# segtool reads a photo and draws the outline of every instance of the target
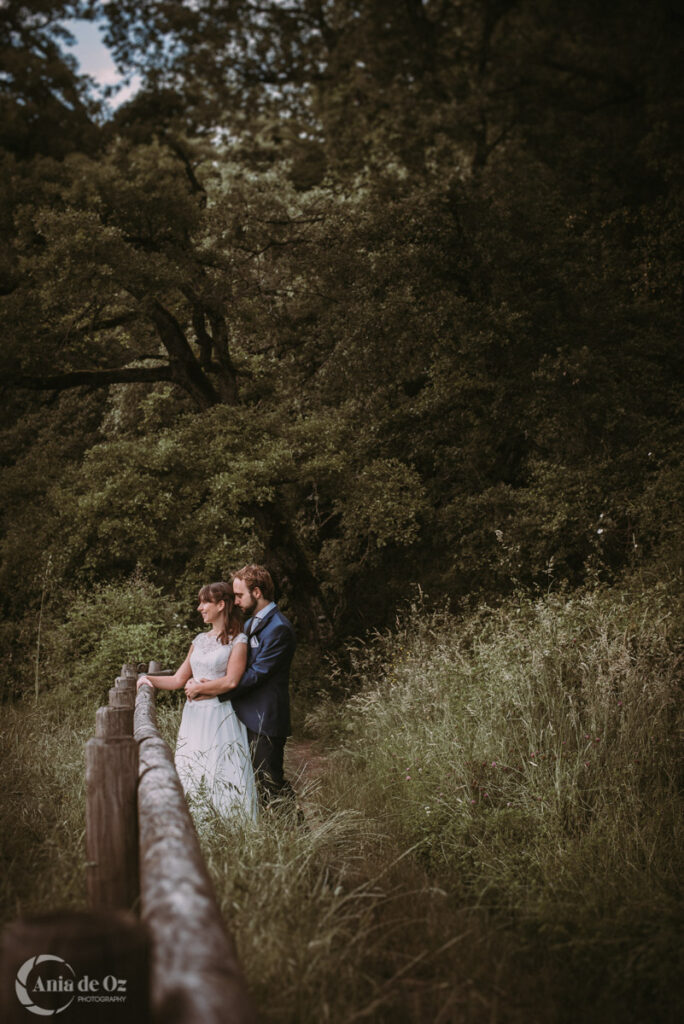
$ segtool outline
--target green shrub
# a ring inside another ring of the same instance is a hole
[[[61,621],[56,621],[55,600],[43,623],[36,692],[34,633],[24,630],[23,659],[18,657],[15,671],[26,699],[4,708],[1,730],[0,756],[4,793],[0,815],[0,833],[3,837],[3,874],[0,886],[0,902],[5,916],[64,905],[76,906],[84,900],[85,743],[95,732],[95,709],[107,700],[107,694],[124,662],[145,662],[154,658],[173,668],[185,657],[191,636],[174,603],[138,573],[122,584],[100,585],[74,595],[65,595]],[[165,701],[170,709],[174,702],[174,694]]]
[[[176,668],[184,658],[192,638],[186,623],[188,609],[163,594],[161,590],[139,574],[122,583],[96,585],[73,596],[67,605],[63,621],[53,624],[45,633],[44,646],[45,654],[40,681],[40,691],[58,689],[60,704],[69,699],[80,701],[104,699],[124,663],[146,663],[152,659],[161,661],[165,667]]]

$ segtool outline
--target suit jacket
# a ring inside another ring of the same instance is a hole
[[[296,644],[296,639],[292,625],[276,606],[261,619],[248,640],[247,666],[237,687],[220,695],[219,700],[231,700],[238,718],[251,730],[269,736],[288,736],[291,731],[289,697],[289,671]],[[252,618],[245,625],[245,632],[249,634]]]

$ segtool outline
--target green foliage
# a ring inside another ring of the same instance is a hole
[[[631,1020],[672,1020],[671,981],[679,971],[682,825],[681,591],[675,581],[669,586],[554,595],[532,602],[524,598],[459,620],[415,604],[394,633],[379,636],[367,649],[367,685],[336,711],[326,703],[308,720],[313,729],[345,737],[329,787],[338,795],[332,806],[360,808],[392,836],[396,850],[412,847],[436,884],[454,894],[459,903],[489,907],[495,921],[508,922],[522,948],[555,977],[554,986],[569,1010],[558,1019],[600,1020],[603,1013]],[[357,676],[363,669],[364,649],[356,648]]]
[[[123,67],[142,73],[144,90],[85,142],[77,110],[62,149],[28,152],[5,141],[1,320],[4,332],[3,369],[12,387],[3,414],[1,579],[16,623],[36,612],[37,551],[52,559],[54,587],[119,580],[139,565],[165,590],[183,589],[244,559],[270,560],[301,630],[339,635],[387,622],[410,580],[452,599],[471,593],[495,599],[519,586],[616,578],[627,569],[669,560],[681,547],[675,512],[681,502],[681,348],[678,331],[678,100],[666,84],[679,58],[670,4],[571,8],[549,0],[540,19],[534,3],[401,4],[340,0],[327,4],[179,4],[169,0],[142,13],[138,4],[105,5],[109,36]],[[30,39],[14,34],[12,46],[26,58],[46,32],[58,55],[59,29],[35,27]],[[369,573],[374,580],[369,608],[360,613],[354,600]],[[17,101],[13,116],[31,121],[29,108]],[[31,4],[6,15],[30,21]]]
[[[41,666],[41,691],[46,689],[59,704],[91,705],[98,700],[104,700],[123,664],[159,660],[166,667],[176,668],[185,658],[192,636],[187,626],[188,612],[192,606],[175,604],[139,573],[122,582],[96,585],[76,594],[67,604],[63,618],[59,620],[53,611],[51,628],[45,633],[45,661]]]
[[[426,511],[427,504],[419,475],[396,459],[377,459],[364,466],[349,484],[346,493],[335,503],[333,514],[340,518],[340,538],[323,546],[320,560],[326,568],[325,576],[339,582],[358,573],[372,571],[382,560],[382,549],[390,544],[395,548],[409,548],[418,538],[420,531],[420,520]]]
[[[3,86],[0,98],[0,147],[26,159],[38,153],[61,157],[73,147],[92,145],[96,134],[94,122],[98,110],[87,90],[87,80],[78,74],[74,60],[63,52],[62,45],[74,40],[64,25],[65,19],[93,17],[92,0],[28,0],[20,3],[9,0],[0,8],[0,59],[3,69]]]
[[[681,873],[681,593],[677,586],[628,587],[517,600],[457,618],[418,599],[398,617],[396,628],[350,651],[351,671],[339,684],[356,695],[336,706],[326,701],[309,717],[310,726],[329,737],[321,775],[301,793],[310,818],[302,829],[288,812],[264,814],[256,825],[245,827],[202,814],[199,839],[261,1015],[272,1023],[349,1019],[408,1022],[458,1017],[472,1024],[486,1024],[502,1006],[508,1022],[668,1022],[678,1019]],[[58,905],[83,906],[84,743],[92,731],[97,694],[83,686],[74,700],[72,677],[65,676],[35,705],[19,704],[3,715],[0,768],[7,783],[2,809],[3,881],[0,890],[3,920]],[[88,647],[110,608],[118,622],[154,620],[159,595],[139,579],[127,588],[79,597],[63,637]],[[159,698],[160,729],[173,746],[181,712],[172,693]]]
[[[285,442],[255,432],[252,438],[253,452],[244,450],[243,422],[235,415],[227,422],[225,409],[218,407],[205,413],[181,418],[171,428],[148,430],[142,437],[115,437],[91,448],[77,478],[66,491],[59,490],[52,495],[63,521],[71,524],[69,559],[75,573],[82,578],[130,571],[137,565],[157,574],[168,587],[196,590],[204,580],[224,578],[232,566],[249,559],[250,548],[257,543],[247,509],[273,499],[274,483],[280,476],[287,476],[291,457]]]
[[[85,742],[94,732],[94,703],[83,693],[78,701],[64,700],[64,683],[60,680],[59,701],[49,698],[35,705],[4,706],[0,731],[0,763],[5,785],[0,810],[0,829],[3,869],[0,884],[0,916],[5,923],[22,915],[38,914],[55,907],[84,907],[85,901]]]

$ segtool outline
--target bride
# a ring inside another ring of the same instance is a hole
[[[205,793],[216,810],[223,815],[242,813],[255,821],[257,813],[256,785],[250,756],[246,728],[238,719],[230,701],[221,702],[217,697],[185,701],[174,760],[185,794],[192,799]],[[190,681],[202,682],[227,679],[229,686],[236,686],[245,669],[247,657],[247,637],[241,631],[241,621],[235,608],[231,583],[217,582],[202,587],[199,592],[198,610],[211,629],[196,636],[182,665],[173,676],[142,675],[138,680],[138,687],[146,684],[159,689],[173,690],[182,688]]]

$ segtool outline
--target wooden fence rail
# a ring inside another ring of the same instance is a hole
[[[220,1024],[251,1024],[257,1019],[238,962],[233,940],[224,927],[170,750],[159,734],[156,723],[154,691],[144,685],[137,696],[135,711],[135,738],[140,752],[138,792],[141,914],[150,932],[152,948],[151,1001],[159,1020],[183,1024]]]
[[[66,960],[71,976],[124,978],[128,985],[125,1004],[101,1002],[96,1006],[75,994],[63,1020],[146,1024],[255,1024],[257,1016],[238,963],[234,942],[224,926],[170,750],[156,729],[155,692],[145,685],[136,696],[137,666],[126,664],[109,693],[109,705],[96,710],[96,736],[86,744],[86,823],[87,889],[91,912],[62,912],[18,920],[5,928],[0,945],[0,1017],[9,1024],[25,1020],[30,1000],[22,976],[44,961]],[[34,1008],[30,1012],[53,1014],[62,1010]],[[149,672],[159,672],[160,666],[150,662]]]

